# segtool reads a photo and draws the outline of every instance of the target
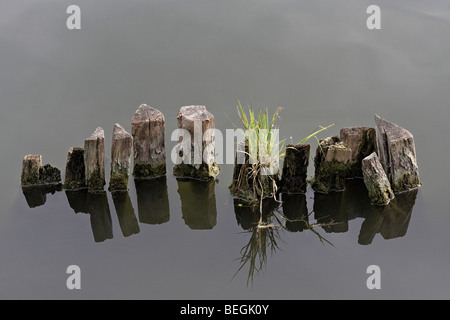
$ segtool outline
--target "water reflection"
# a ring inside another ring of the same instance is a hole
[[[320,223],[333,223],[322,227],[328,233],[348,232],[348,222],[356,218],[364,218],[358,239],[358,244],[365,245],[371,244],[376,234],[380,234],[385,240],[402,237],[406,235],[418,191],[418,189],[396,195],[389,205],[383,206],[372,206],[362,179],[354,179],[347,182],[345,191],[326,194],[315,193],[314,200],[314,217]]]
[[[135,179],[135,185],[137,194],[138,210],[139,222],[153,225],[167,223],[170,219],[170,212],[167,188],[167,181],[165,176],[158,178],[145,180]]]
[[[181,201],[181,207],[182,215],[186,225],[188,225],[191,230],[202,230],[213,229],[217,221],[217,215],[215,191],[215,181],[202,181],[181,179],[177,179],[178,187],[178,191]]]
[[[418,189],[407,192],[397,194],[394,200],[387,206],[376,208],[366,216],[366,219],[363,223],[358,241],[358,243],[363,245],[372,243],[373,237],[368,236],[370,235],[378,233],[386,240],[387,240],[406,236],[417,195]]]
[[[89,211],[87,203],[88,190],[86,187],[85,189],[75,190],[66,190],[65,193],[68,200],[69,205],[73,210],[76,214],[79,213],[89,213]]]
[[[358,218],[364,218],[358,239],[359,245],[370,245],[378,232],[386,240],[405,236],[409,225],[418,190],[397,194],[395,199],[388,206],[372,206],[362,179],[348,180],[345,192],[335,192],[327,194],[315,193],[312,213],[308,212],[307,200],[306,195],[298,194],[281,194],[281,203],[272,199],[265,199],[262,204],[262,215],[258,205],[251,205],[238,199],[234,199],[234,208],[237,224],[250,235],[247,244],[241,249],[239,261],[240,265],[235,275],[247,265],[249,269],[247,283],[252,283],[253,277],[263,269],[267,261],[267,256],[276,252],[279,248],[278,244],[281,240],[280,235],[283,230],[294,232],[310,231],[317,236],[319,241],[323,244],[334,245],[319,233],[316,227],[320,227],[327,233],[346,233],[349,229],[349,221]],[[315,222],[309,223],[309,216],[314,213]]]
[[[260,218],[260,207],[256,205],[250,205],[249,203],[236,198],[234,198],[234,209],[236,217],[237,223],[241,226],[243,230],[251,230],[257,226]],[[268,222],[270,217],[278,207],[279,207],[280,203],[272,198],[268,198],[263,200],[262,207],[262,213],[263,221]]]
[[[55,194],[55,192],[63,190],[61,184],[56,185],[31,186],[23,187],[22,186],[22,190],[29,208],[34,208],[42,206],[46,203],[47,198],[46,194]]]
[[[276,201],[272,198],[264,199],[262,203],[262,215],[258,205],[253,205],[235,198],[234,201],[234,208],[237,222],[249,235],[248,243],[240,250],[239,267],[234,276],[235,276],[246,266],[248,266],[248,270],[247,285],[253,282],[253,277],[263,270],[267,261],[268,253],[273,254],[279,249],[278,243],[280,239],[280,229],[275,227],[261,227],[264,226],[272,226],[279,222],[274,214],[275,210],[279,207],[280,203]]]
[[[97,193],[88,193],[87,198],[87,205],[90,216],[91,227],[94,237],[94,242],[102,242],[109,239],[113,239],[113,232],[111,215],[106,192],[101,192]]]
[[[118,218],[121,230],[124,237],[128,237],[135,234],[139,234],[140,230],[137,219],[135,215],[131,200],[128,192],[113,192],[112,197]]]
[[[307,229],[309,224],[309,216],[307,206],[307,200],[305,194],[282,194],[282,212],[286,218],[285,227],[287,231],[294,232],[301,232]]]
[[[314,204],[313,209],[314,213],[314,217],[319,223],[324,224],[323,229],[328,233],[344,233],[348,231],[348,214],[345,208],[344,196],[344,192],[332,192],[328,194],[324,194],[315,192],[314,197]]]
[[[74,190],[76,191],[68,190],[65,192],[69,205],[75,213],[85,213],[90,215],[90,221],[95,243],[96,242],[101,242],[113,238],[113,232],[111,215],[106,192],[93,193],[89,193],[87,189]]]

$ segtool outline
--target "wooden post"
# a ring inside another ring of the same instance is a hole
[[[90,192],[103,191],[105,184],[105,176],[104,161],[105,157],[104,134],[104,130],[99,127],[95,131],[89,138],[85,140],[84,151],[85,174],[86,178],[86,183]]]
[[[165,136],[165,120],[164,116],[160,111],[143,103],[137,110],[132,120],[132,130],[134,153],[134,165],[133,174],[135,178],[151,178],[161,176],[166,174]]]
[[[286,154],[284,160],[282,174],[281,185],[281,189],[283,193],[306,193],[307,185],[306,179],[307,175],[307,171],[309,163],[310,151],[310,144],[303,144],[293,145],[291,144],[286,146]]]
[[[61,184],[61,173],[59,169],[48,164],[42,166],[42,155],[28,155],[23,158],[22,168],[21,183],[23,187],[36,185],[40,185]]]
[[[128,191],[128,180],[130,172],[131,164],[131,158],[133,143],[133,138],[121,125],[116,123],[114,127],[111,152],[111,175],[109,187],[109,191],[113,192],[116,191]]]
[[[377,142],[379,158],[382,165],[391,184],[393,191],[397,193],[417,188],[421,186],[416,157],[415,145],[413,135],[407,130],[380,117],[375,115],[376,128],[377,134]]]
[[[347,177],[349,169],[349,165],[351,158],[351,150],[343,144],[339,137],[333,136],[320,141],[320,145],[317,149],[314,161],[315,167],[315,177],[312,186],[315,191],[325,193],[332,191],[343,191],[345,188],[345,181]]]
[[[181,108],[177,115],[179,132],[179,138],[178,153],[181,161],[174,166],[173,174],[178,177],[199,179],[200,180],[207,180],[214,179],[220,170],[215,161],[215,151],[214,147],[215,137],[215,131],[214,116],[206,110],[205,106],[186,106]]]
[[[26,155],[23,160],[22,167],[22,171],[21,182],[22,186],[31,185],[35,185],[39,184],[39,169],[41,168],[42,164],[42,156],[40,155]]]
[[[388,204],[394,197],[394,194],[392,190],[388,179],[380,162],[375,152],[371,154],[362,160],[362,168],[364,180],[366,186],[368,190],[369,196],[373,204],[382,205]]]
[[[351,149],[352,151],[351,163],[349,165],[349,171],[348,178],[359,177],[363,177],[361,168],[362,160],[376,150],[376,132],[374,128],[364,127],[347,127],[341,129],[340,133],[340,137],[342,141],[346,147]]]
[[[66,164],[65,179],[64,188],[68,190],[75,190],[87,187],[86,182],[85,170],[84,157],[84,148],[77,147],[75,148],[70,148],[67,157]]]

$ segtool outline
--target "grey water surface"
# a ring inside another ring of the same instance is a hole
[[[0,299],[446,299],[450,297],[449,141],[450,63],[450,5],[448,1],[376,1],[381,9],[381,30],[366,29],[367,8],[373,1],[358,0],[274,1],[265,0],[237,1],[175,0],[75,1],[81,7],[81,30],[66,29],[68,1],[6,1],[0,3],[0,137],[1,155],[0,182]],[[310,188],[306,195],[283,196],[283,203],[269,202],[265,205],[266,218],[275,224],[280,211],[294,219],[307,213],[310,224],[334,221],[338,224],[308,229],[304,222],[294,221],[272,230],[254,230],[254,215],[229,194],[233,165],[222,165],[218,181],[207,184],[177,180],[171,173],[173,165],[168,155],[168,176],[151,182],[130,182],[128,194],[91,195],[54,190],[22,192],[20,185],[21,160],[27,154],[42,154],[45,161],[64,169],[68,148],[78,146],[99,126],[105,128],[107,169],[113,126],[117,121],[130,132],[132,115],[142,102],[162,110],[166,119],[166,146],[168,154],[175,145],[169,137],[177,125],[176,114],[182,105],[203,104],[215,117],[216,128],[224,131],[240,124],[236,109],[237,101],[263,108],[283,107],[278,120],[281,136],[289,142],[299,141],[320,125],[336,124],[320,137],[337,134],[343,126],[373,126],[375,113],[405,128],[414,134],[422,187],[416,191],[401,195],[387,208],[371,207],[361,180],[350,181],[345,192],[317,196]],[[249,263],[238,272],[243,248],[264,249],[250,242],[263,233],[266,253],[261,272],[249,280]],[[381,267],[381,290],[368,290],[366,269],[372,264]],[[67,290],[67,266],[78,265],[81,269],[81,290]],[[321,242],[318,234],[331,243]]]

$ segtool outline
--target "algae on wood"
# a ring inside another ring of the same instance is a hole
[[[343,191],[345,188],[345,182],[347,178],[350,166],[352,153],[351,149],[347,148],[340,139],[338,136],[332,136],[334,137],[329,137],[320,141],[319,145],[316,151],[316,155],[314,159],[315,171],[315,175],[313,181],[312,186],[316,192],[327,193],[331,191]]]

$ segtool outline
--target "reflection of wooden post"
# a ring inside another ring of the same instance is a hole
[[[396,198],[387,206],[384,207],[384,211],[385,217],[382,225],[380,229],[380,233],[384,239],[392,239],[405,236],[407,232],[418,192],[418,190],[417,189],[407,192],[403,192],[399,194],[396,194]]]
[[[128,180],[130,171],[131,163],[131,158],[133,138],[121,125],[115,124],[114,128],[112,144],[111,151],[111,176],[110,180],[109,191],[128,191]]]
[[[175,176],[187,178],[193,178],[203,180],[207,180],[214,179],[220,170],[218,166],[215,162],[215,152],[214,147],[215,135],[214,131],[215,127],[214,120],[214,116],[206,110],[205,106],[186,106],[181,108],[177,115],[178,123],[178,128],[185,130],[189,133],[190,141],[185,141],[181,132],[179,138],[183,150],[179,150],[178,154],[183,159],[183,163],[176,164],[173,172]]]
[[[39,207],[45,204],[47,199],[46,195],[50,193],[53,194],[58,191],[61,191],[61,184],[57,185],[53,184],[51,185],[42,185],[22,187],[22,190],[27,202],[28,206],[31,208]]]
[[[84,148],[78,148],[70,148],[67,158],[66,164],[65,179],[64,188],[70,190],[74,190],[84,188],[86,187],[85,167],[84,160]]]
[[[285,225],[287,230],[293,232],[302,232],[308,227],[307,223],[309,222],[306,195],[302,194],[288,194],[282,193],[282,204],[283,214],[288,220]]]
[[[135,184],[137,196],[139,222],[147,224],[162,224],[168,222],[170,219],[170,212],[167,188],[167,180],[165,176],[149,180],[135,179]]]
[[[109,239],[112,239],[113,237],[112,223],[108,201],[106,192],[99,192],[95,193],[89,193],[87,197],[88,210],[89,210],[91,226],[95,242],[102,242]]]
[[[323,226],[323,229],[328,233],[344,233],[348,231],[348,216],[346,210],[344,210],[343,201],[343,192],[334,192],[326,194],[315,192],[314,197],[314,203],[313,207],[314,213],[314,217],[318,223],[324,224],[335,223],[329,226]]]
[[[367,245],[371,244],[376,234],[379,233],[384,217],[383,211],[383,207],[373,207],[370,211],[366,212],[365,216],[365,220],[363,222],[361,226],[360,233],[358,237],[358,243],[361,245]]]
[[[89,213],[88,204],[87,205],[88,190],[86,189],[81,189],[79,190],[66,190],[65,192],[70,206],[76,214],[79,213]]]
[[[206,182],[193,180],[185,181],[178,179],[178,192],[180,196],[182,207],[182,213],[185,224],[194,230],[201,230],[212,229],[216,224],[217,217],[215,193],[215,182],[213,181]]]
[[[105,175],[104,162],[105,158],[104,133],[103,129],[99,127],[95,131],[89,138],[85,140],[84,153],[85,173],[86,179],[86,183],[88,187],[89,191],[102,191],[104,187],[105,183]]]
[[[139,234],[140,230],[128,192],[113,192],[112,195],[113,200],[122,233],[124,237],[128,237],[134,234]]]
[[[137,110],[132,120],[132,130],[134,153],[134,165],[133,174],[135,178],[149,178],[161,176],[166,174],[165,136],[165,120],[164,116],[160,111],[145,104],[142,104]]]
[[[284,160],[283,167],[281,184],[283,193],[306,193],[307,185],[306,179],[307,175],[307,169],[309,164],[310,150],[310,144],[299,144],[297,145],[286,145],[286,154]]]
[[[378,232],[386,240],[405,236],[406,235],[415,202],[418,191],[417,189],[411,191],[398,194],[396,196],[389,205],[383,206],[371,206],[370,210],[366,212],[364,221],[361,227],[360,234],[358,238],[358,243],[362,245],[367,245],[372,243],[374,237]]]
[[[261,215],[260,212],[260,205],[255,205],[244,200],[237,198],[233,198],[234,206],[234,210],[236,217],[237,223],[241,226],[243,230],[250,230],[256,228],[258,224]],[[262,213],[263,221],[267,222],[267,220],[274,212],[279,206],[279,202],[272,198],[266,198],[262,200]]]

